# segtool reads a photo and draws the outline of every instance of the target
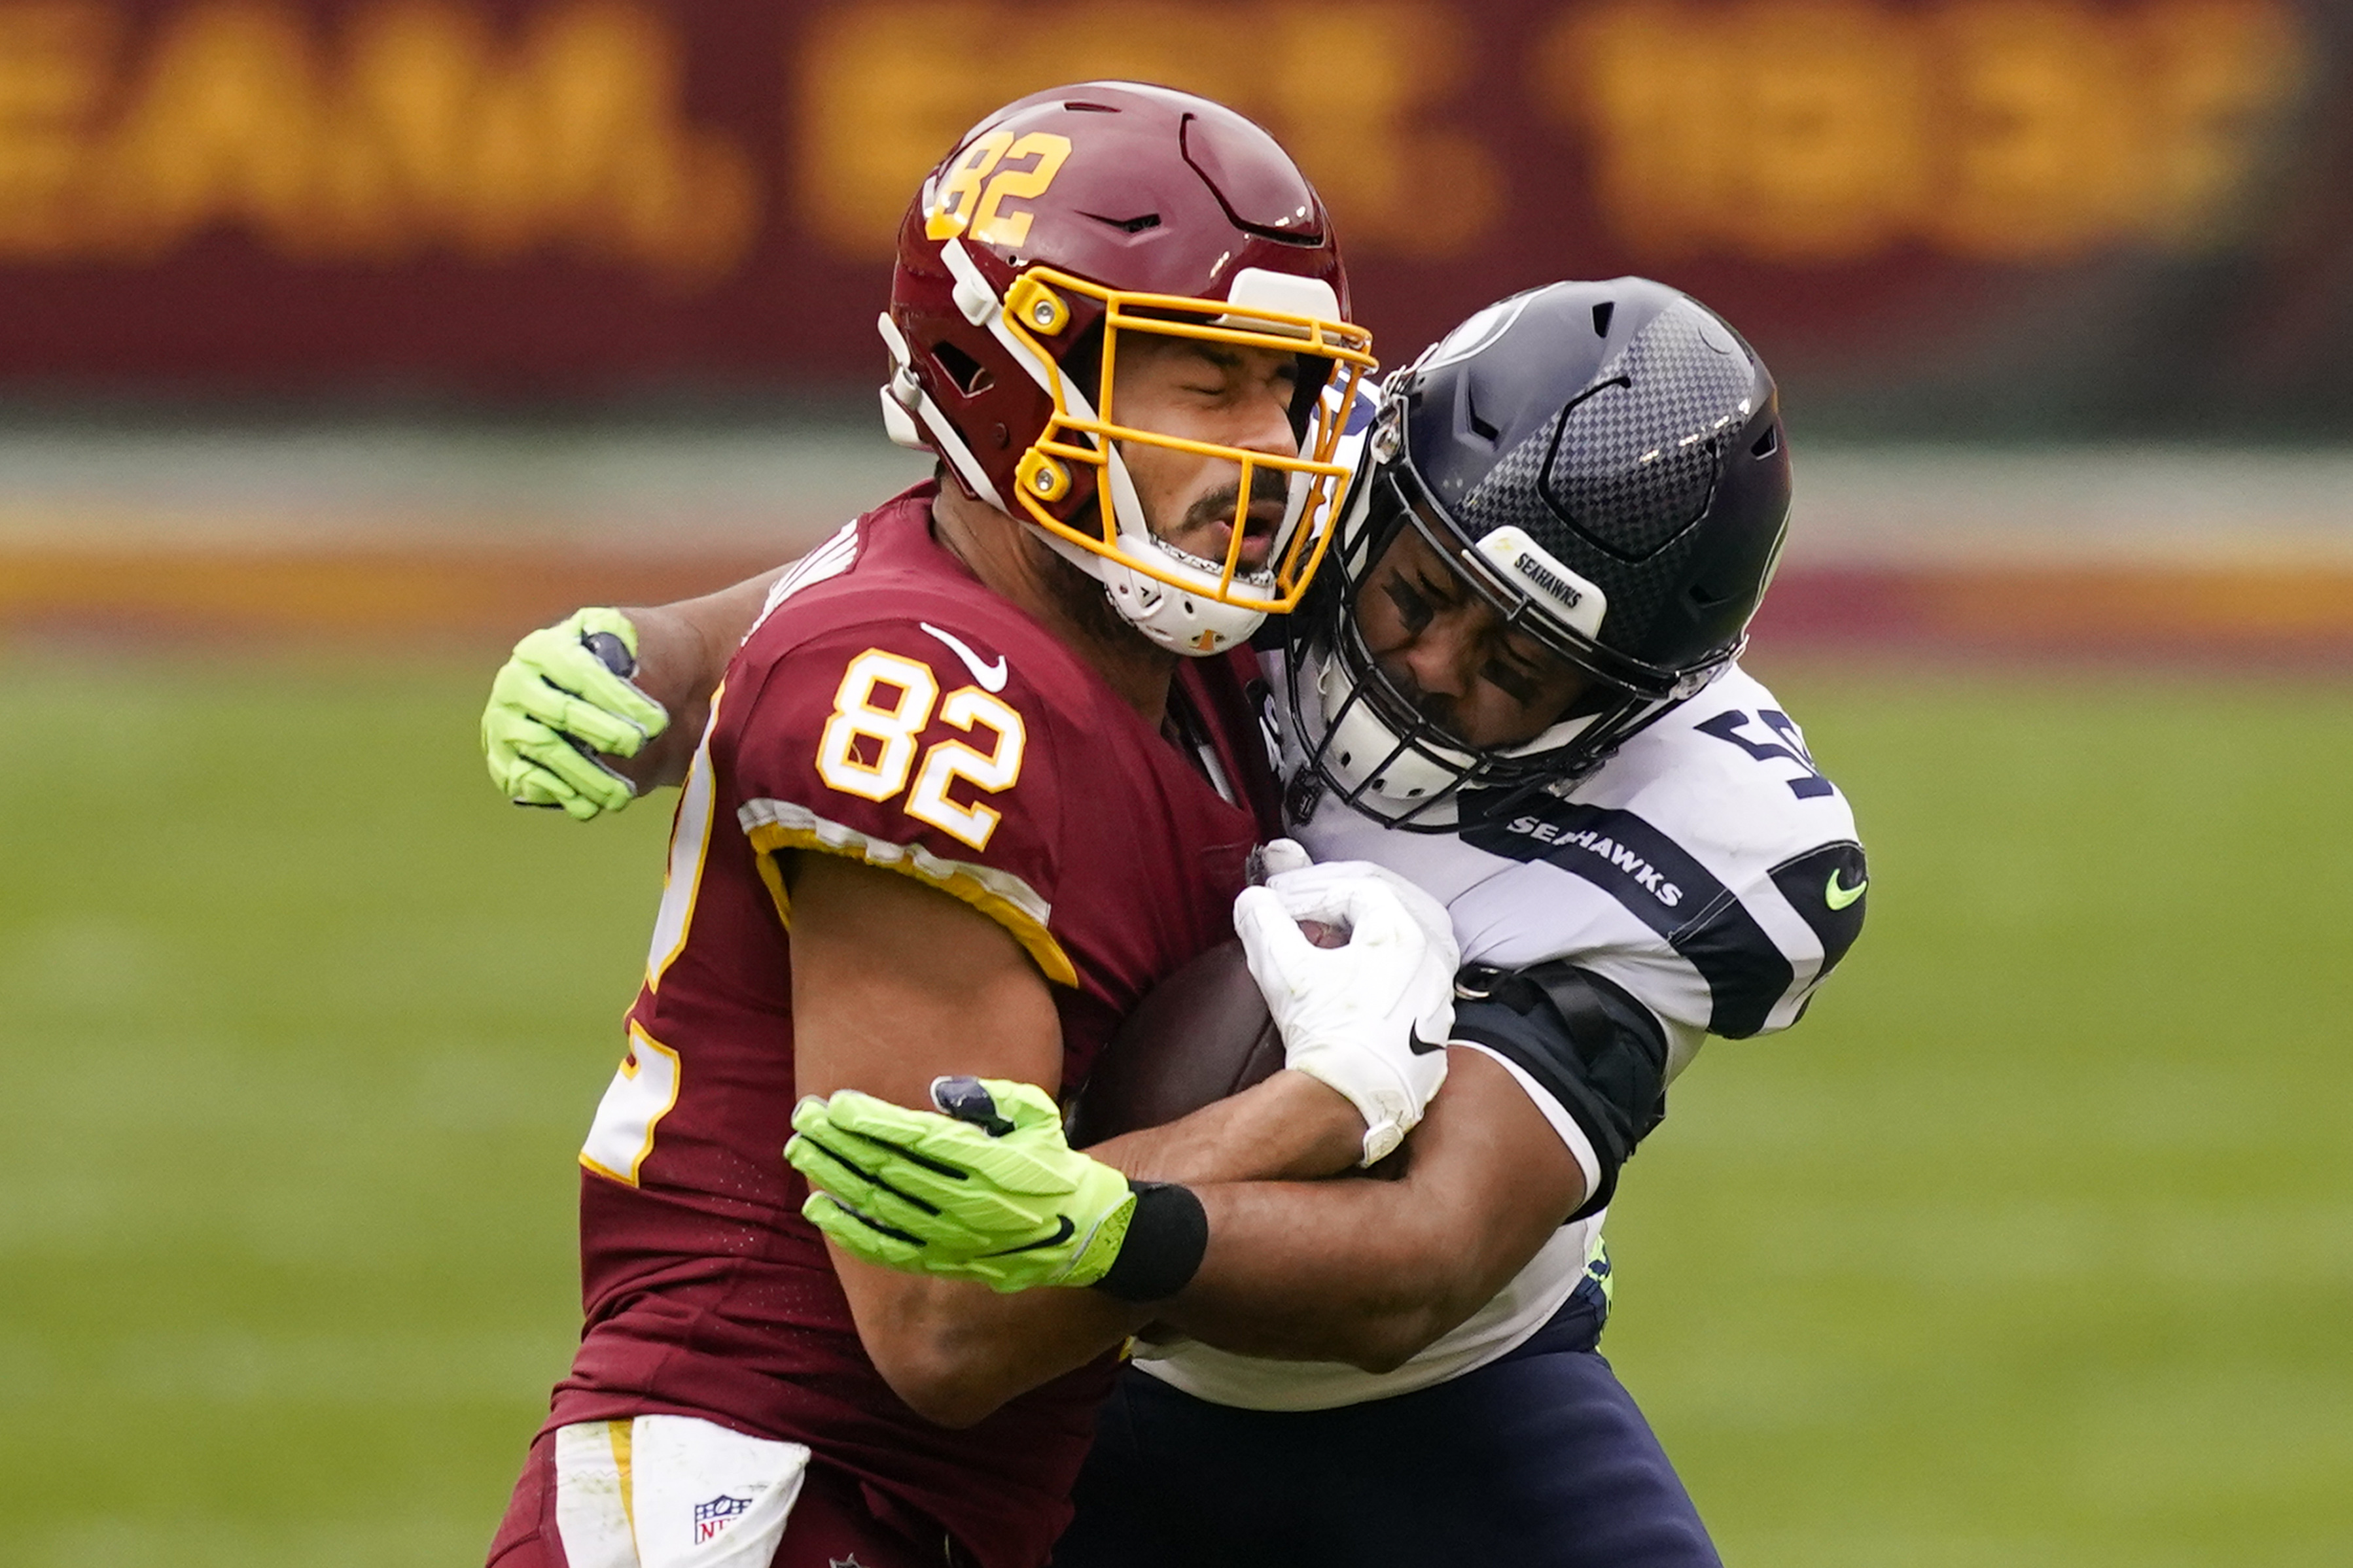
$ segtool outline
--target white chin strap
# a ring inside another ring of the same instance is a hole
[[[1183,584],[1170,584],[1039,528],[1036,531],[1058,553],[1103,585],[1108,598],[1122,617],[1156,646],[1187,657],[1212,657],[1247,641],[1264,622],[1266,611],[1219,601],[1213,595],[1219,574],[1214,568],[1166,545],[1150,531],[1123,458],[1114,448],[1108,456],[1096,500],[1115,520],[1121,549],[1155,561]],[[1247,585],[1238,581],[1234,588],[1248,592]]]

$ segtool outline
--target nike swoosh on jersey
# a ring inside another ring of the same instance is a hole
[[[1831,874],[1825,888],[1825,901],[1831,911],[1841,910],[1851,906],[1864,894],[1869,885],[1867,878],[1852,888],[1842,887],[1841,879],[1841,872],[1834,869]]]
[[[998,655],[993,664],[984,664],[976,651],[960,638],[928,623],[919,622],[919,627],[941,641],[960,658],[979,687],[993,694],[1002,692],[1008,677],[1008,668],[1004,655]]]
[[[1434,1042],[1427,1040],[1419,1035],[1418,1023],[1409,1031],[1409,1049],[1415,1054],[1429,1054],[1445,1049],[1448,1042],[1442,1038]]]

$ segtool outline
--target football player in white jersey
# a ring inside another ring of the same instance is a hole
[[[1105,1413],[1057,1564],[1715,1564],[1717,1554],[1648,1426],[1596,1350],[1609,1296],[1601,1226],[1620,1172],[1706,1035],[1748,1037],[1791,1025],[1861,929],[1868,876],[1850,811],[1777,700],[1736,662],[1784,537],[1790,479],[1774,384],[1752,350],[1721,321],[1671,288],[1630,279],[1537,289],[1482,310],[1388,384],[1373,437],[1367,504],[1351,514],[1309,604],[1263,654],[1292,832],[1314,859],[1374,861],[1445,902],[1463,952],[1449,1078],[1409,1144],[1401,1178],[1272,1185],[1219,1196],[1220,1202],[1281,1205],[1300,1241],[1280,1277],[1176,1292]],[[1003,1282],[991,1258],[1065,1231],[1052,1196],[1003,1191],[989,1223],[902,1204],[951,1168],[963,1197],[1003,1180],[986,1130],[935,1117],[920,1160],[853,1135],[825,1140],[849,1169],[798,1146],[797,1163],[839,1200],[828,1232],[878,1261]],[[521,737],[492,766],[512,797],[579,802],[589,781],[559,736],[604,745],[616,727],[579,720],[643,700],[588,654],[577,626],[540,643],[527,681],[504,671],[485,731]],[[723,606],[750,598],[751,584],[659,633],[669,647],[725,643]],[[1029,1171],[1087,1159],[1032,1127]]]

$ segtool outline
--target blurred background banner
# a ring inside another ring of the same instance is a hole
[[[1662,276],[1725,311],[1776,365],[1798,412],[1852,431],[1905,435],[2338,434],[2353,424],[2353,14],[2318,0],[1092,0],[1044,5],[938,0],[0,0],[0,395],[607,400],[676,393],[765,395],[871,385],[895,222],[923,174],[983,112],[1029,89],[1091,76],[1140,77],[1208,93],[1268,123],[1325,193],[1348,248],[1360,312],[1398,363],[1482,301],[1564,276]]]
[[[1053,83],[1118,75],[1198,89],[1268,123],[1326,194],[1347,248],[1359,314],[1396,365],[1486,301],[1563,277],[1654,276],[1694,292],[1748,334],[1780,378],[1800,476],[1790,552],[1759,639],[2022,651],[2353,659],[2353,8],[2309,0],[0,0],[0,631],[457,633],[491,646],[587,598],[642,603],[777,563],[924,469],[880,438],[878,335],[897,222],[927,171],[993,107]]]

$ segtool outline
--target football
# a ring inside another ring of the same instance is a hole
[[[1072,1108],[1070,1129],[1071,1142],[1081,1148],[1139,1128],[1161,1125],[1261,1081],[1283,1066],[1284,1049],[1258,986],[1246,966],[1240,942],[1229,939],[1182,966],[1152,990],[1110,1040]]]

